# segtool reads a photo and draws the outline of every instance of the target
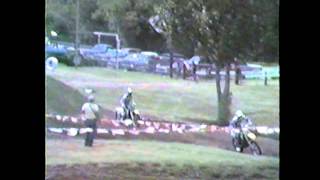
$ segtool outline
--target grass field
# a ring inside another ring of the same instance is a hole
[[[172,121],[179,121],[190,120],[215,122],[217,114],[217,99],[215,81],[206,81],[198,83],[165,77],[161,76],[136,72],[126,72],[103,68],[85,67],[78,68],[68,67],[60,64],[58,70],[51,76],[69,85],[83,93],[84,87],[93,88],[97,91],[96,96],[97,102],[105,108],[111,110],[118,106],[120,98],[123,94],[129,85],[134,89],[134,97],[137,104],[142,113],[151,115]],[[233,103],[232,110],[241,109],[248,115],[253,118],[258,125],[272,125],[277,126],[279,123],[279,80],[274,80],[269,82],[269,86],[264,86],[262,81],[254,80],[244,81],[244,85],[236,86],[232,82],[231,89],[233,96]],[[61,108],[61,113],[67,113],[62,110],[65,108]]]
[[[233,175],[240,178],[246,177],[248,178],[256,176],[264,177],[264,179],[278,179],[279,158],[269,157],[257,157],[223,150],[215,148],[194,145],[175,143],[167,143],[152,141],[145,141],[139,140],[133,141],[105,140],[97,140],[95,145],[92,149],[83,147],[83,139],[70,139],[66,140],[56,139],[47,139],[46,144],[46,163],[51,166],[61,164],[65,164],[69,166],[77,164],[99,163],[97,164],[110,163],[115,164],[128,163],[132,166],[138,166],[144,163],[158,164],[159,168],[168,169],[177,173],[187,166],[191,167],[201,172],[202,177],[210,176],[214,173],[218,174],[221,178]],[[135,172],[126,171],[126,173],[134,173]]]

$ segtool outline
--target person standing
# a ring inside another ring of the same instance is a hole
[[[240,64],[238,60],[239,59],[235,59],[235,64],[234,62],[235,68],[235,84],[238,85],[240,84],[240,80],[242,76],[241,69],[240,68]]]
[[[196,72],[197,70],[197,66],[195,62],[193,60],[192,63],[192,68],[193,78],[196,83],[197,81],[197,76]]]
[[[93,95],[89,95],[88,100],[88,102],[84,103],[81,109],[82,113],[83,114],[85,118],[85,122],[84,123],[87,128],[91,128],[92,130],[91,132],[87,132],[86,134],[85,141],[85,146],[88,147],[92,147],[94,139],[96,135],[97,131],[97,122],[100,118],[99,111],[99,106],[93,102],[95,101],[95,100]]]
[[[264,75],[264,85],[267,86],[269,84],[267,83],[268,79],[267,72],[265,72]]]

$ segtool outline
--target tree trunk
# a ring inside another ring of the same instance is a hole
[[[169,53],[169,72],[170,78],[173,78],[173,49],[172,42],[172,38],[170,33],[169,33],[165,36],[167,36],[166,40],[167,46]]]
[[[231,102],[230,83],[230,64],[228,64],[226,68],[226,76],[224,80],[225,82],[223,93],[221,93],[221,88],[220,81],[221,83],[220,76],[220,70],[217,66],[216,75],[216,81],[218,97],[218,124],[221,125],[228,125],[230,116],[231,114],[231,108],[230,110]]]
[[[218,98],[218,102],[220,102],[221,96],[221,92],[220,77],[220,67],[218,66],[216,66],[216,78],[215,76],[216,82],[216,87]]]
[[[170,78],[173,78],[173,54],[171,49],[170,52]]]

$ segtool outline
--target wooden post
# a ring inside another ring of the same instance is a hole
[[[266,87],[268,83],[266,82],[268,81],[267,72],[265,72],[264,83],[264,84]]]
[[[182,61],[183,73],[183,78],[185,81],[186,77],[186,69],[187,71],[185,63]]]
[[[192,62],[192,66],[193,64],[192,68],[193,78],[196,83],[197,81],[197,77],[196,70],[197,72],[197,67],[195,63],[196,62]]]

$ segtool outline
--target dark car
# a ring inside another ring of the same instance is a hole
[[[113,49],[110,48],[107,52],[108,53],[101,53],[96,56],[100,56],[96,59],[106,62],[107,65],[111,67],[117,67],[117,64],[121,62],[128,54],[128,53],[121,50]]]
[[[89,49],[84,49],[80,48],[80,55],[82,55],[84,57],[91,57],[89,58],[93,57],[98,54],[103,53],[107,53],[110,48],[112,48],[112,46],[107,44],[96,44],[93,48]]]
[[[140,54],[138,53],[131,53],[125,57],[119,64],[119,67],[124,69],[131,70],[136,70],[134,69],[135,65],[136,64],[137,64],[139,60],[140,56]]]
[[[137,48],[122,48],[121,51],[127,53],[127,54],[134,53],[140,53],[141,51],[141,49]]]
[[[79,53],[80,53],[81,65],[97,65],[99,60],[97,59],[102,59],[100,55],[106,53],[112,46],[108,44],[97,44],[91,48],[81,48],[80,46]],[[74,49],[69,49],[67,54],[69,61],[73,62],[74,57],[76,53],[75,49],[73,48]]]
[[[150,65],[149,63],[151,59],[155,57],[146,54],[140,53],[132,53],[128,55],[120,62],[120,68],[125,68],[123,69],[138,71],[142,71],[147,72],[145,71],[150,71]]]

